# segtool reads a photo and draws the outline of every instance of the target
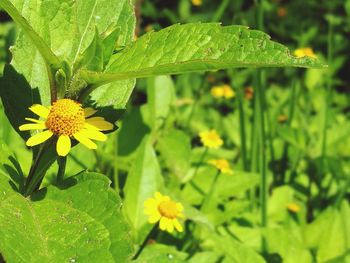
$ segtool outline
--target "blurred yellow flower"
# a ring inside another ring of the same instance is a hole
[[[304,48],[301,48],[297,49],[294,51],[294,55],[299,58],[306,57],[317,58],[317,56],[314,52],[312,48],[308,47]]]
[[[182,215],[183,207],[181,203],[171,200],[169,196],[165,196],[158,192],[154,193],[154,198],[147,199],[144,203],[144,213],[149,216],[148,222],[152,224],[159,222],[159,228],[164,231],[165,230],[172,233],[174,229],[182,233],[183,228],[179,222],[178,218],[182,218],[184,217],[183,213]]]
[[[221,85],[212,87],[211,92],[212,96],[216,98],[220,98],[225,97],[223,98],[229,99],[235,97],[235,93],[233,89],[228,85],[226,84]]]
[[[200,138],[201,141],[204,146],[210,148],[214,148],[214,149],[218,148],[223,145],[223,141],[215,130],[209,130],[211,131],[206,131],[202,132],[199,134]]]
[[[228,161],[224,159],[216,159],[218,160],[212,159],[214,160],[209,160],[208,163],[212,165],[218,169],[221,173],[226,174],[233,174],[233,172]]]
[[[299,212],[301,208],[300,207],[298,204],[294,203],[289,203],[287,206],[287,208],[290,212],[297,213]]]
[[[201,6],[202,4],[202,0],[191,0],[193,5],[196,6]]]
[[[28,109],[45,120],[40,120],[29,118],[25,119],[31,123],[21,125],[19,128],[20,131],[37,130],[45,130],[34,135],[26,141],[26,145],[31,147],[43,143],[54,135],[58,137],[56,146],[56,150],[59,156],[66,156],[69,152],[71,148],[71,139],[75,139],[90,149],[96,149],[97,146],[91,139],[99,141],[105,141],[108,137],[100,131],[110,130],[113,129],[113,124],[106,121],[101,117],[90,117],[96,113],[96,109],[88,108],[83,109],[81,104],[71,99],[60,99],[53,103],[53,105],[49,107],[37,104],[33,105]]]
[[[215,98],[220,98],[224,96],[224,91],[222,87],[220,86],[215,86],[211,88],[211,95]]]

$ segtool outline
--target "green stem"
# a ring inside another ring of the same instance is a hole
[[[220,5],[217,9],[211,21],[212,22],[220,22],[221,19],[230,1],[231,0],[222,0],[221,4]]]
[[[201,156],[198,163],[196,165],[194,173],[192,177],[193,179],[197,174],[200,166],[203,162],[203,161],[205,158],[209,150],[210,149],[206,147]]]
[[[331,73],[329,70],[328,74],[326,91],[325,102],[324,125],[323,130],[322,151],[322,157],[323,161],[326,156],[327,152],[326,153],[327,145],[327,136],[329,117],[329,113],[331,105],[332,99],[332,78]],[[333,59],[333,26],[332,22],[329,22],[328,28],[327,47],[327,55],[328,65],[331,65],[331,63]]]
[[[212,198],[215,187],[220,174],[222,173],[218,170],[218,171],[215,176],[213,182],[211,184],[210,189],[207,195],[205,196],[201,205],[201,209],[199,209],[203,212],[205,212],[208,207],[209,203]]]
[[[119,191],[119,169],[118,162],[116,161],[114,162],[113,171],[113,182],[114,188],[118,193]],[[119,133],[118,130],[115,134],[114,153],[115,159],[119,160],[118,159],[118,153],[119,155],[118,147],[118,143]]]
[[[248,170],[248,158],[247,154],[246,135],[245,115],[244,110],[244,93],[242,89],[237,89],[238,100],[239,118],[240,140],[241,142],[241,149],[243,164],[243,170],[246,171]]]
[[[258,100],[259,112],[258,110],[259,115],[258,118],[260,133],[259,140],[260,138],[259,149],[259,162],[261,175],[260,190],[261,216],[261,223],[262,227],[266,227],[268,225],[267,214],[268,189],[267,186],[266,160],[266,137],[264,115],[265,117],[265,104],[264,91],[265,83],[262,70],[258,70],[256,75],[257,79],[257,88],[256,86]],[[257,28],[260,30],[264,30],[264,9],[263,4],[264,0],[260,0],[256,2],[257,6]],[[262,250],[265,252],[267,248],[266,240],[264,238],[262,241]]]
[[[52,139],[47,141],[40,147],[38,154],[36,155],[31,167],[31,168],[24,187],[24,195],[27,196],[31,195],[34,191],[38,190],[47,170],[52,164],[54,161],[56,157],[56,153],[54,153],[53,145],[53,141]]]
[[[64,157],[58,157],[57,162],[58,162],[59,170],[58,168],[57,178],[57,182],[60,183],[64,180],[65,171],[66,169],[67,158],[66,156]]]

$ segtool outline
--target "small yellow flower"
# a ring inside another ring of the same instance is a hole
[[[211,95],[215,98],[220,98],[225,97],[223,98],[229,99],[235,97],[235,93],[234,91],[229,85],[225,84],[224,85],[216,86],[212,87],[211,91]]]
[[[37,104],[32,105],[29,109],[44,120],[40,120],[29,118],[25,119],[31,123],[21,125],[19,128],[20,131],[37,130],[45,130],[34,135],[26,141],[26,145],[31,147],[43,143],[54,135],[58,137],[56,149],[59,156],[66,156],[69,152],[71,148],[71,139],[75,139],[90,149],[96,149],[97,146],[91,139],[99,141],[105,141],[108,137],[100,131],[112,130],[114,125],[106,121],[101,117],[90,117],[96,113],[95,109],[89,108],[83,109],[81,104],[71,99],[60,99],[53,103],[53,105],[49,107]]]
[[[224,95],[225,98],[228,99],[235,97],[235,94],[234,90],[228,85],[226,84],[222,86]]]
[[[215,86],[211,88],[211,95],[215,98],[220,98],[224,96],[224,91],[222,87],[223,86]]]
[[[182,215],[183,207],[181,203],[171,200],[169,196],[165,196],[158,192],[154,193],[154,198],[147,199],[144,203],[144,213],[149,216],[148,222],[152,224],[159,222],[159,228],[164,231],[165,230],[172,234],[174,228],[181,233],[183,230],[183,228],[179,222],[178,218],[182,218],[184,217],[183,213]]]
[[[294,213],[298,213],[300,210],[301,209],[299,205],[295,203],[290,203],[287,205],[287,209],[292,212]]]
[[[294,51],[294,55],[299,58],[306,57],[317,58],[317,56],[314,52],[312,48],[308,47],[304,48],[301,48],[297,49]]]
[[[196,6],[201,6],[202,4],[202,0],[191,0],[193,5]]]
[[[201,141],[204,146],[210,148],[214,148],[214,149],[218,148],[223,145],[223,141],[220,137],[215,130],[209,130],[211,131],[206,131],[202,132],[199,134],[200,138]]]
[[[208,163],[212,165],[218,169],[221,173],[226,174],[233,174],[233,172],[228,161],[224,159],[219,159],[217,160],[209,160]]]

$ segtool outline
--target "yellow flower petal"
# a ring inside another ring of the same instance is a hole
[[[113,124],[108,122],[103,119],[105,118],[99,117],[94,117],[86,119],[86,123],[91,125],[96,128],[103,131],[110,130],[112,130],[114,126],[113,125]]]
[[[161,217],[162,216],[158,213],[160,212],[153,214],[149,216],[148,221],[149,223],[153,224],[159,221]]]
[[[167,230],[170,234],[171,233],[174,231],[174,227],[173,220],[169,219],[168,220],[169,222],[167,224]]]
[[[26,143],[27,146],[34,146],[39,144],[47,140],[51,137],[52,137],[53,133],[51,131],[47,130],[47,131],[42,132],[35,135],[29,138]]]
[[[95,114],[97,111],[94,109],[90,107],[86,107],[88,108],[84,108],[84,114],[86,118],[91,116]]]
[[[174,219],[173,220],[173,224],[175,228],[178,232],[182,232],[183,231],[183,227],[182,226],[176,218]]]
[[[155,199],[158,201],[162,201],[163,196],[160,192],[156,192],[154,195]]]
[[[168,229],[169,224],[171,224],[171,220],[165,217],[161,217],[159,226],[162,231],[163,229],[163,231]]]
[[[66,156],[69,152],[71,148],[71,141],[69,136],[65,135],[60,135],[62,136],[59,136],[56,147],[57,152],[59,156]]]
[[[25,118],[25,120],[30,121],[36,123],[46,123],[44,121],[31,118]]]
[[[107,136],[106,135],[102,133],[97,130],[93,129],[84,129],[80,131],[80,133],[89,138],[94,140],[101,141],[105,141],[107,140]]]
[[[46,123],[32,123],[28,124],[24,124],[19,127],[20,132],[21,131],[36,130],[45,129],[47,128],[45,124]]]
[[[176,206],[177,208],[180,212],[183,211],[184,208],[182,204],[178,202],[177,204],[176,202]]]
[[[49,109],[42,105],[39,104],[35,104],[28,108],[31,110],[31,111],[41,117],[46,119],[48,116],[50,111],[49,110]]]
[[[87,148],[92,149],[97,149],[97,145],[83,134],[79,132],[78,132],[74,134],[74,138],[87,147]]]

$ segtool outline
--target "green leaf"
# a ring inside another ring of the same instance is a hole
[[[160,244],[154,244],[146,247],[143,251],[140,256],[135,262],[140,263],[150,263],[148,262],[157,263],[164,263],[168,262],[179,263],[183,263],[188,262],[184,259],[186,259],[187,255],[186,253],[177,251],[175,248],[168,246]]]
[[[162,126],[165,122],[166,118],[167,118],[171,108],[173,102],[175,97],[175,89],[174,84],[169,76],[160,76],[148,79],[147,92],[147,104],[149,108],[151,119],[151,126],[156,130]]]
[[[156,154],[150,141],[148,136],[144,138],[144,139],[138,150],[132,167],[128,174],[126,184],[124,188],[125,195],[124,204],[124,210],[127,217],[128,217],[134,228],[137,242],[142,242],[151,225],[147,223],[147,217],[144,213],[144,203],[148,198],[153,197],[155,192],[160,191],[163,185],[163,180],[161,176],[161,173]],[[141,230],[145,225],[147,229]]]
[[[45,42],[31,26],[28,22],[18,11],[14,6],[9,0],[3,0],[0,2],[0,6],[5,9],[5,10],[12,18],[18,25],[20,25],[25,34],[29,37],[32,42],[36,47],[46,62],[54,70],[58,70],[61,66],[61,62],[52,51]]]
[[[297,58],[292,56],[286,47],[270,40],[268,35],[262,32],[254,30],[249,30],[243,26],[229,26],[223,27],[216,23],[205,24],[195,23],[197,24],[175,25],[171,26],[158,32],[152,32],[145,35],[119,53],[113,56],[104,73],[97,73],[86,71],[81,72],[82,77],[89,83],[96,86],[122,79],[148,77],[156,75],[175,74],[197,71],[215,70],[238,67],[281,67],[285,66],[308,67],[320,67],[324,66],[321,62],[315,59],[307,58]]]
[[[157,147],[165,161],[167,167],[171,172],[173,174],[181,181],[186,175],[190,167],[191,149],[191,144],[190,139],[188,135],[182,131],[178,130],[170,130],[162,135],[158,140]]]
[[[128,236],[128,228],[120,212],[121,201],[115,192],[109,188],[109,181],[105,176],[91,173],[83,173],[64,181],[57,189],[54,185],[44,189],[32,196],[32,201],[18,194],[13,194],[9,197],[0,201],[0,251],[7,262],[113,262],[125,262],[132,252],[130,240]]]

